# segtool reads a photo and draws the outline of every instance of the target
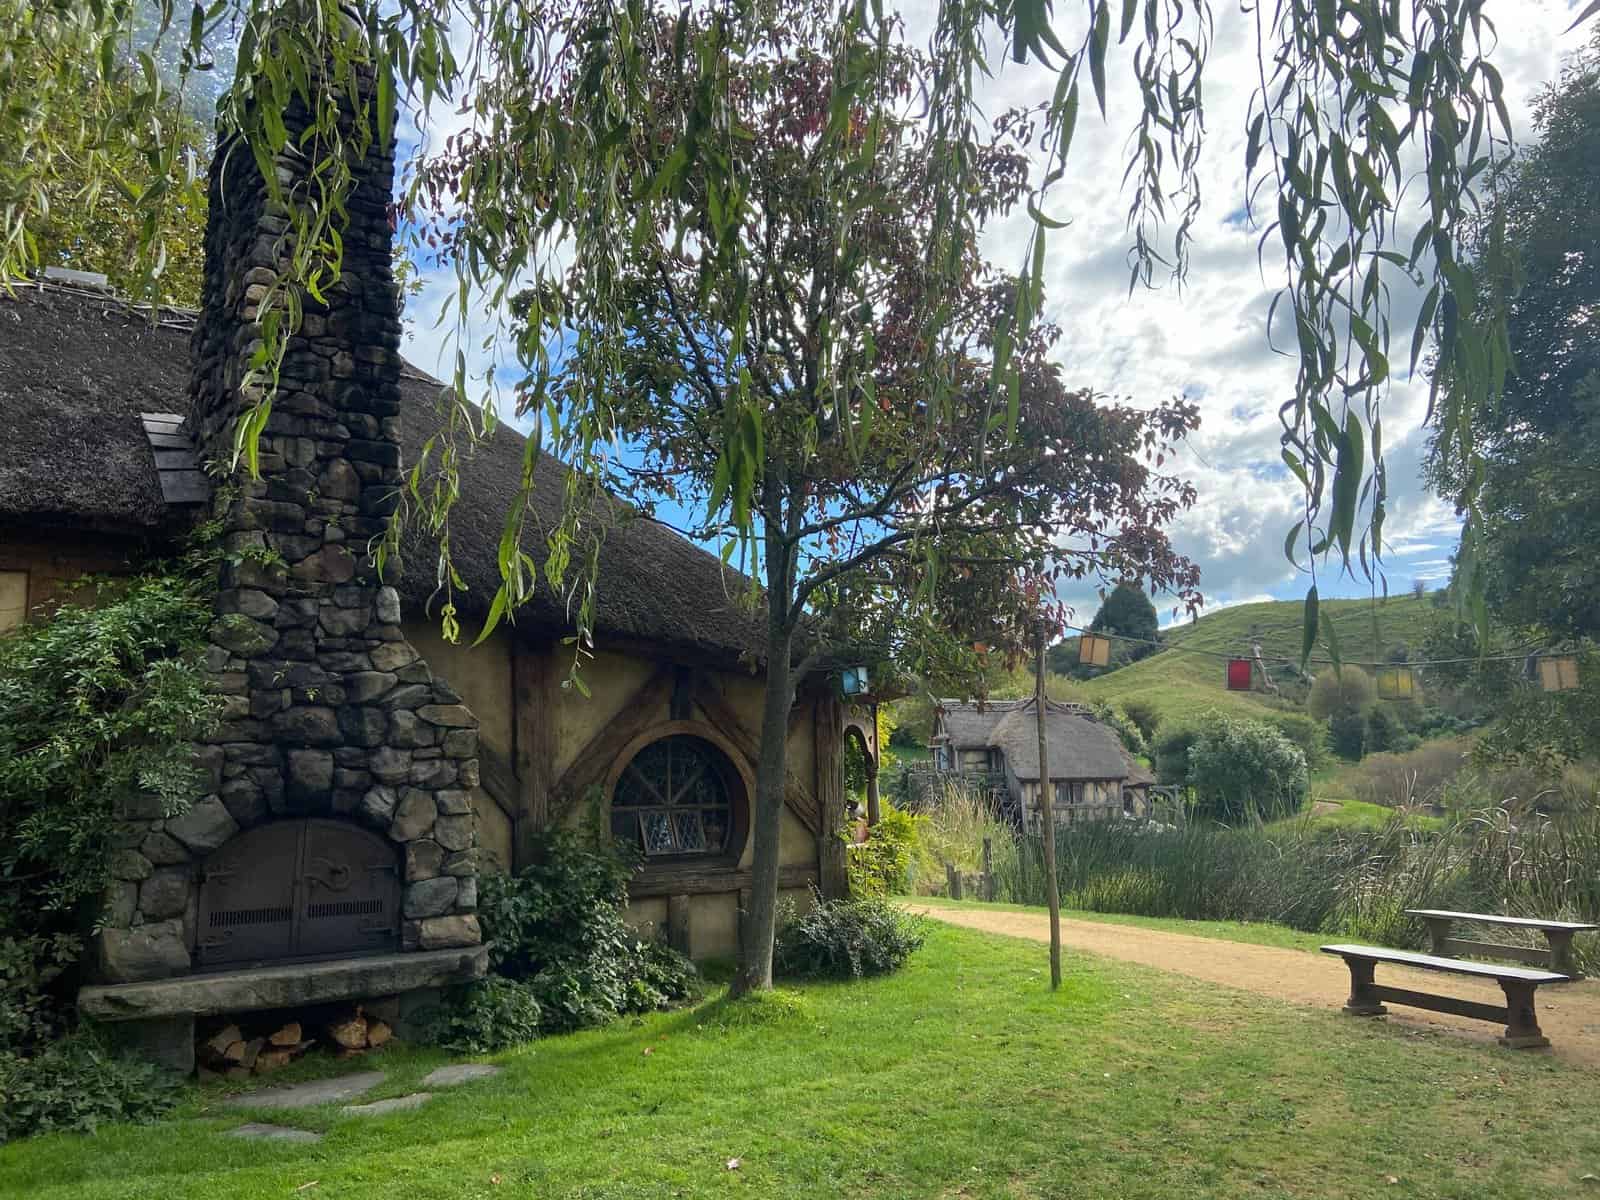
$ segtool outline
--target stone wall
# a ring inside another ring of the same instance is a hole
[[[207,790],[182,817],[131,806],[122,834],[99,952],[107,982],[158,978],[191,970],[201,861],[241,830],[281,817],[338,816],[385,831],[404,857],[402,948],[431,949],[477,944],[475,827],[468,792],[478,784],[477,720],[404,638],[398,594],[379,578],[369,547],[382,535],[401,483],[398,295],[391,269],[392,130],[385,130],[358,164],[340,277],[320,304],[307,297],[303,323],[290,338],[270,416],[259,443],[260,478],[222,478],[214,505],[230,560],[223,568],[206,666],[224,709],[219,730],[199,752]],[[261,337],[261,306],[287,256],[288,211],[273,202],[247,150],[220,146],[212,169],[202,313],[193,338],[190,427],[201,463],[229,463],[235,418],[255,397],[240,386]],[[278,159],[278,178],[291,190],[305,186],[304,165],[322,155],[317,147],[294,151],[305,114],[289,111],[290,147]]]

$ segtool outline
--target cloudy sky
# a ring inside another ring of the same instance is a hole
[[[1300,597],[1309,581],[1283,558],[1282,546],[1300,495],[1279,461],[1277,408],[1293,391],[1295,360],[1273,353],[1266,338],[1266,312],[1281,278],[1270,255],[1264,273],[1255,249],[1261,231],[1244,220],[1243,137],[1256,64],[1255,28],[1234,0],[1212,0],[1217,15],[1213,53],[1204,77],[1208,136],[1200,170],[1205,206],[1196,230],[1186,287],[1128,292],[1126,195],[1121,185],[1127,134],[1138,111],[1129,60],[1112,60],[1107,122],[1103,125],[1086,92],[1068,176],[1053,190],[1047,210],[1072,225],[1051,235],[1046,280],[1051,318],[1065,331],[1057,351],[1069,381],[1143,405],[1183,394],[1200,404],[1203,426],[1179,457],[1179,468],[1198,487],[1199,503],[1172,529],[1177,547],[1200,564],[1208,608],[1260,599]],[[1391,591],[1403,591],[1416,579],[1444,580],[1458,529],[1449,508],[1426,494],[1417,475],[1425,441],[1426,382],[1401,376],[1384,406],[1385,443],[1391,494],[1385,567]],[[1579,0],[1491,0],[1487,10],[1500,28],[1493,60],[1502,72],[1518,137],[1528,134],[1531,102],[1586,34],[1563,32],[1575,17]],[[1041,68],[1018,68],[1006,61],[986,87],[983,100],[991,116],[1016,103],[1048,99],[1055,77]],[[421,366],[448,374],[447,335],[420,318],[412,326],[407,354]],[[986,250],[1002,266],[1021,266],[1029,219],[1021,215],[988,231]],[[1322,595],[1366,595],[1371,585],[1365,578],[1341,578],[1331,569],[1318,572]],[[412,313],[436,313],[449,282],[424,278],[428,286]],[[1415,298],[1397,298],[1392,328],[1408,332],[1415,321]],[[1085,622],[1098,602],[1091,591],[1068,596]],[[927,25],[927,9],[905,14],[913,37]],[[1076,45],[1078,30],[1063,29],[1063,42]],[[1079,5],[1065,2],[1057,10],[1075,13]],[[1409,354],[1396,350],[1397,371]],[[485,325],[469,341],[493,332]]]

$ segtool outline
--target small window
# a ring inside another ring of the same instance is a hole
[[[639,848],[649,858],[720,855],[730,848],[737,816],[734,803],[735,773],[724,755],[707,741],[690,735],[673,735],[647,745],[627,764],[617,782],[612,799],[611,826],[613,835]]]
[[[22,624],[27,615],[29,574],[24,571],[0,571],[0,633]]]

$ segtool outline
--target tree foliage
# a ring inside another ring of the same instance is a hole
[[[1196,812],[1230,824],[1248,820],[1269,820],[1296,812],[1306,798],[1309,778],[1304,753],[1271,727],[1259,722],[1214,717],[1201,723],[1199,733],[1188,750],[1188,782],[1195,795]]]
[[[1489,613],[1503,624],[1566,636],[1600,635],[1600,568],[1592,551],[1600,529],[1600,344],[1592,328],[1600,303],[1600,131],[1600,36],[1540,96],[1533,111],[1538,138],[1504,174],[1498,199],[1478,231],[1479,254],[1487,260],[1502,240],[1514,265],[1499,284],[1510,292],[1505,308],[1515,364],[1496,403],[1481,404],[1473,413],[1470,439],[1463,441],[1438,432],[1430,446],[1429,478],[1439,495],[1453,502],[1476,492],[1478,553],[1460,572],[1478,578]]]
[[[103,890],[117,815],[125,804],[152,803],[169,815],[183,811],[196,793],[197,778],[188,747],[214,719],[215,699],[206,692],[197,655],[211,614],[206,594],[187,577],[153,573],[98,585],[90,603],[71,603],[0,638],[0,877],[16,885],[25,881],[37,910],[71,909]]]
[[[220,100],[222,125],[265,167],[285,146],[283,106],[296,96],[316,114],[304,147],[317,167],[305,189],[273,199],[289,210],[291,262],[265,298],[264,342],[252,371],[265,407],[302,300],[337,274],[351,154],[404,103],[419,112],[458,110],[485,152],[477,170],[440,194],[420,167],[431,140],[415,138],[406,209],[442,212],[447,235],[415,222],[417,245],[442,252],[460,282],[452,305],[459,328],[480,309],[493,311],[530,276],[541,302],[518,350],[528,405],[543,416],[550,365],[571,351],[584,362],[578,405],[542,431],[553,449],[586,466],[611,430],[612,399],[629,337],[619,273],[653,231],[700,248],[725,276],[744,261],[747,190],[730,137],[743,96],[731,79],[767,51],[788,10],[756,1],[668,15],[645,0],[504,5],[495,0],[222,0],[185,9],[174,0],[4,0],[0,23],[0,93],[34,100],[1,110],[0,276],[34,265],[53,163],[86,157],[85,192],[126,187],[146,212],[169,205],[191,169],[162,105],[215,74],[219,47],[238,61]],[[1426,299],[1410,345],[1413,365],[1432,329],[1438,336],[1436,428],[1476,462],[1474,414],[1499,396],[1510,362],[1498,240],[1475,261],[1464,244],[1480,191],[1505,153],[1510,128],[1485,0],[1267,1],[1252,6],[1260,71],[1244,145],[1251,214],[1262,225],[1262,260],[1282,264],[1270,329],[1299,361],[1295,396],[1282,407],[1284,461],[1304,486],[1307,504],[1285,552],[1373,569],[1383,547],[1382,401],[1391,371],[1390,292],[1420,286]],[[1130,47],[1139,100],[1129,141],[1131,283],[1184,272],[1201,199],[1197,171],[1206,128],[1203,84],[1213,27],[1208,0],[1083,0],[1056,13],[1046,0],[969,4],[942,0],[929,42],[930,78],[919,98],[933,154],[924,192],[936,234],[920,251],[927,284],[909,312],[932,426],[953,424],[942,350],[958,312],[938,300],[967,271],[966,250],[987,215],[970,200],[986,162],[968,150],[985,118],[980,90],[997,68],[990,47],[1055,71],[1058,86],[1027,128],[1038,158],[1024,172],[1032,232],[1016,286],[994,329],[989,418],[1014,426],[1030,334],[1040,316],[1047,242],[1063,223],[1050,214],[1087,101],[1104,113],[1115,46]],[[859,105],[884,105],[901,83],[870,48],[895,36],[881,7],[851,2],[821,13],[815,45],[831,76],[822,141],[840,152],[819,180],[863,168],[877,145],[853,120]],[[733,528],[753,538],[761,411],[753,402],[737,406],[743,436],[725,439],[720,464]],[[547,568],[558,583],[576,553],[592,567],[579,477],[568,519],[552,532]],[[651,73],[665,56],[691,102],[667,126],[651,120]],[[576,263],[597,285],[581,321],[541,300]],[[429,515],[442,525],[454,495],[455,456],[442,453]],[[137,178],[120,179],[94,147],[128,143],[145,164]],[[528,596],[528,557],[503,553],[506,605]],[[1415,171],[1424,215],[1414,237],[1397,217],[1403,186]],[[334,88],[377,117],[341,134]],[[1468,514],[1469,558],[1482,517],[1470,471],[1458,498]],[[141,262],[159,261],[161,222],[142,224]],[[831,374],[846,393],[860,386],[864,355]],[[840,247],[851,247],[860,228],[848,206],[837,211]],[[654,124],[661,153],[638,156],[638,131]],[[1307,652],[1318,632],[1314,584],[1305,610]],[[240,423],[246,457],[264,414]],[[62,125],[49,115],[80,103],[86,118]],[[593,599],[579,587],[576,610],[587,627]],[[363,63],[377,65],[376,87],[360,86]],[[733,304],[734,336],[755,333]],[[35,68],[19,69],[18,47],[29,48]],[[454,382],[468,394],[464,353]]]
[[[1376,701],[1376,689],[1372,679],[1362,668],[1350,664],[1339,668],[1329,667],[1318,674],[1313,683],[1307,700],[1308,710],[1314,718],[1324,721],[1343,713],[1363,713]]]

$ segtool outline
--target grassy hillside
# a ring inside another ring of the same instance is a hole
[[[1057,681],[1051,692],[1066,697],[1117,702],[1137,698],[1155,705],[1164,721],[1184,718],[1212,708],[1240,716],[1256,716],[1267,710],[1298,709],[1259,692],[1229,692],[1225,685],[1225,663],[1216,654],[1248,655],[1252,635],[1259,637],[1269,669],[1280,682],[1289,684],[1299,659],[1303,606],[1299,600],[1250,604],[1219,610],[1162,634],[1168,648],[1140,661],[1087,682]],[[1322,620],[1334,623],[1343,657],[1349,661],[1383,661],[1395,644],[1404,642],[1416,652],[1434,609],[1430,600],[1407,595],[1377,602],[1362,599],[1325,601],[1321,607]],[[1320,644],[1314,657],[1326,658],[1325,646]]]

